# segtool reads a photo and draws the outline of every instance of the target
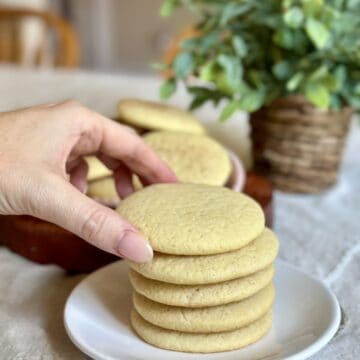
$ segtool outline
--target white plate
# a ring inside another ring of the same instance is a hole
[[[73,291],[67,301],[64,314],[64,319],[67,332],[73,342],[78,348],[91,357],[98,360],[123,359],[173,360],[198,359],[249,360],[306,359],[324,347],[335,334],[339,326],[341,317],[338,302],[330,290],[321,282],[282,262],[277,262],[275,279],[276,293],[276,300],[274,308],[274,320],[272,330],[260,341],[243,349],[234,351],[211,354],[192,354],[168,351],[156,348],[144,342],[132,331],[129,320],[131,305],[131,288],[127,274],[128,266],[123,260],[103,268],[85,278]]]

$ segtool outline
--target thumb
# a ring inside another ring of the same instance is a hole
[[[86,240],[91,244],[103,250],[129,259],[138,262],[146,262],[152,259],[153,253],[151,246],[133,226],[113,210],[100,204],[83,194],[68,182],[59,176],[52,174],[46,177],[45,183],[43,185],[41,198],[35,201],[31,207],[33,215],[56,224]]]

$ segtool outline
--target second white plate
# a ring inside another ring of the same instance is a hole
[[[210,359],[225,360],[267,360],[288,359],[295,360],[306,359],[321,349],[335,335],[340,323],[340,310],[337,300],[330,290],[321,282],[307,275],[293,267],[283,262],[277,262],[275,279],[276,297],[274,308],[274,320],[272,330],[260,341],[243,349],[227,352],[211,354],[192,354],[168,351],[156,348],[142,341],[132,330],[129,320],[131,305],[131,288],[128,278],[128,266],[123,260],[103,268],[85,278],[73,291],[67,301],[64,314],[64,319],[67,332],[74,344],[86,354],[97,360],[110,360],[114,359],[129,360],[151,360],[155,359],[164,360]]]

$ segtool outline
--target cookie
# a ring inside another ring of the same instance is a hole
[[[131,283],[134,289],[139,293],[147,298],[156,302],[168,305],[175,306],[189,307],[193,308],[219,305],[242,300],[253,295],[269,284],[273,277],[275,268],[271,265],[264,269],[248,276],[235,279],[219,283],[204,285],[176,285],[145,278],[145,277],[131,269],[129,274]]]
[[[112,207],[116,207],[120,202],[120,198],[116,190],[114,179],[111,175],[111,177],[102,178],[92,181],[88,183],[88,188],[87,195],[99,202],[105,205]]]
[[[133,327],[136,332],[143,340],[152,345],[165,349],[184,352],[204,353],[208,353],[226,351],[238,349],[253,343],[257,341],[261,338],[271,329],[272,321],[272,311],[268,312],[261,318],[246,326],[236,330],[226,332],[210,333],[186,333],[162,328],[154,325],[145,320],[134,310],[131,312],[131,322]]]
[[[279,243],[277,239],[271,230],[265,229],[263,233],[248,245],[238,250],[216,255],[204,256],[178,256],[156,253],[152,261],[142,264],[130,263],[131,268],[148,278],[174,284],[193,285],[217,283],[249,275],[263,269],[271,264],[275,259],[278,252]]]
[[[193,115],[177,107],[149,101],[136,99],[124,99],[118,103],[118,114],[121,121],[131,126],[148,130],[165,130],[201,134],[205,133],[204,127],[200,123]]]
[[[88,172],[87,177],[88,181],[90,181],[104,177],[106,177],[112,175],[112,171],[105,166],[97,157],[93,156],[89,156],[84,158],[88,165]]]
[[[245,195],[222,187],[206,185],[177,183],[175,184],[158,184],[147,187],[134,193],[121,202],[117,210],[120,214],[141,231],[149,241],[154,250],[165,254],[188,255],[206,255],[223,253],[243,247],[260,235],[264,228],[264,215],[260,206],[253,200]]]
[[[180,182],[189,183],[215,185],[224,186],[229,179],[232,169],[232,165],[226,149],[221,146],[218,142],[209,137],[201,135],[166,131],[159,131],[149,133],[144,136],[144,140],[173,171]],[[136,184],[134,188],[139,188]]]
[[[207,333],[229,331],[237,329],[247,325],[263,316],[266,312],[270,310],[274,300],[275,293],[273,285],[270,284],[252,296],[238,302],[233,302],[228,304],[208,307],[197,308],[193,308],[173,306],[166,305],[155,302],[135,292],[133,295],[133,303],[136,310],[144,319],[153,324],[166,329],[174,330],[183,332],[200,333]]]

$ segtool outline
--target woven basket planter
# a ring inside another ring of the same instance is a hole
[[[352,113],[351,108],[345,108],[338,112],[332,111],[322,111],[312,106],[302,96],[292,96],[274,101],[270,106],[264,107],[251,115],[250,120],[252,129],[251,134],[252,138],[255,170],[267,176],[276,188],[284,191],[309,193],[322,191],[336,182],[339,167]]]

